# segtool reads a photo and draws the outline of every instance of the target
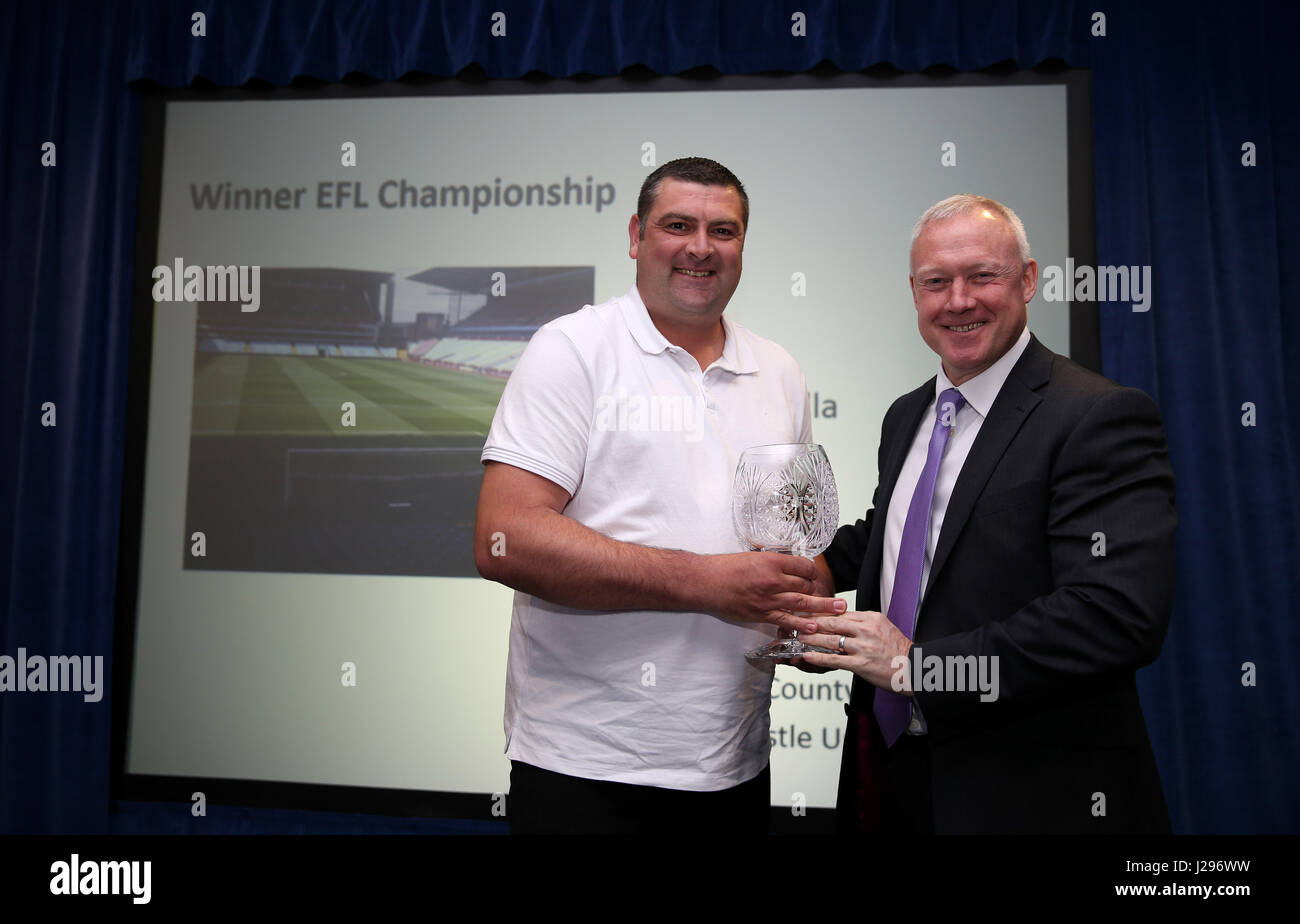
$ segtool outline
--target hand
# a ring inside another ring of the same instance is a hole
[[[728,555],[710,556],[707,577],[710,587],[706,595],[711,604],[706,610],[724,619],[740,622],[773,624],[785,629],[803,632],[816,632],[819,626],[810,616],[843,613],[847,608],[846,602],[830,596],[816,596],[814,583],[818,578],[818,571],[812,562],[802,557],[774,552],[748,552]]]
[[[912,643],[881,612],[848,612],[841,616],[817,617],[818,631],[799,636],[805,643],[844,652],[840,654],[807,653],[799,660],[814,668],[840,668],[850,670],[867,682],[878,687],[893,690],[893,680],[900,670],[893,661],[899,657],[906,659]],[[903,666],[901,677],[906,682],[909,674]],[[904,684],[903,694],[910,695],[910,684]]]
[[[814,567],[813,588],[813,593],[818,596],[831,597],[835,596],[835,585],[833,575],[823,553],[811,559]]]
[[[813,674],[823,674],[835,669],[831,667],[816,667],[806,661],[804,656],[797,656],[781,663],[788,664],[803,672]]]

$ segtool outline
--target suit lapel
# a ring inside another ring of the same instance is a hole
[[[883,552],[884,531],[893,492],[916,431],[927,408],[935,393],[935,377],[911,393],[903,396],[897,416],[898,422],[887,432],[882,431],[881,439],[884,452],[878,474],[879,490],[876,496],[876,506],[872,518],[872,527],[859,578],[859,592],[857,603],[858,609],[880,611],[880,592],[879,581]],[[851,689],[850,704],[853,710],[870,710],[875,688],[859,677],[854,676]],[[871,589],[869,594],[862,592],[864,588]]]
[[[864,574],[867,584],[860,577],[859,586],[875,587],[874,600],[859,603],[878,609],[880,604],[879,576],[883,552],[883,537],[891,500],[903,465],[927,407],[934,397],[935,379],[931,378],[928,382],[904,397],[897,427],[891,434],[882,434],[887,450],[882,469],[879,473],[880,489],[877,508],[873,517],[872,530],[864,560],[864,569],[872,569],[871,574]]]
[[[1053,354],[1031,335],[1030,342],[1004,383],[960,471],[947,507],[928,581],[927,588],[933,586],[986,484],[1027,416],[1042,399],[1037,390],[1050,379]]]

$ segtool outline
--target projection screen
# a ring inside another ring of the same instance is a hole
[[[506,378],[532,331],[549,319],[627,291],[633,283],[627,228],[641,181],[657,163],[696,153],[722,161],[745,182],[752,204],[741,282],[726,314],[791,351],[805,373],[815,432],[838,478],[842,523],[861,517],[872,500],[880,422],[891,401],[935,374],[939,360],[919,339],[907,278],[910,228],[927,205],[959,191],[991,195],[1019,211],[1039,265],[1064,265],[1069,249],[1067,90],[1063,83],[984,85],[446,95],[166,103],[156,252],[150,369],[125,771],[137,775],[485,794],[508,789],[501,711],[512,591],[477,577],[470,546],[483,440]],[[849,674],[806,675],[784,666],[775,670],[771,716],[773,805],[833,806]],[[1050,349],[1070,351],[1069,305],[1037,296],[1029,308],[1030,327]],[[259,267],[230,277],[225,300],[183,288],[189,266]]]

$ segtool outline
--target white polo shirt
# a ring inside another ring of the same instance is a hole
[[[507,383],[481,458],[509,464],[547,478],[572,494],[564,514],[611,538],[649,546],[715,554],[744,551],[732,527],[730,492],[737,460],[743,449],[764,444],[812,441],[805,381],[794,359],[781,347],[724,318],[725,344],[722,356],[704,371],[687,351],[668,342],[653,324],[635,286],[628,294],[556,319],[536,332]],[[768,761],[771,665],[759,669],[745,662],[743,652],[776,637],[773,626],[739,626],[702,613],[578,610],[516,592],[511,626],[505,714],[508,757],[564,774],[594,779],[699,791],[722,790],[754,778]]]

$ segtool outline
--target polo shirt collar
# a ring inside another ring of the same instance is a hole
[[[629,331],[641,349],[652,355],[662,353],[673,346],[656,327],[651,318],[635,284],[620,302]],[[722,321],[725,339],[722,355],[712,365],[723,369],[734,374],[745,374],[758,372],[758,366],[751,347],[724,314]]]

